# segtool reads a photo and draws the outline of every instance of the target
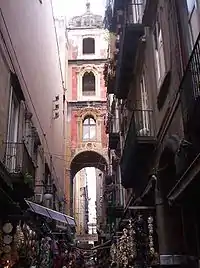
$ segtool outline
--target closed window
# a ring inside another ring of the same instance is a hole
[[[18,136],[19,118],[20,104],[14,92],[13,87],[11,87],[10,105],[9,110],[8,132],[7,140],[6,157],[6,165],[10,173],[11,172],[16,172],[17,170],[18,163],[19,159],[17,159],[17,157],[19,153],[20,148],[18,143]]]
[[[195,5],[196,0],[187,0],[188,13],[189,12],[190,14],[193,10]]]
[[[143,71],[140,81],[140,85],[141,103],[141,113],[139,110],[138,118],[139,116],[138,123],[138,131],[139,129],[138,135],[147,136],[150,134],[150,116],[151,114],[149,108],[148,94],[146,84],[144,72]]]
[[[8,136],[8,141],[11,142],[17,142],[18,138],[18,132],[19,116],[19,112],[20,106],[19,102],[16,97],[12,86],[11,91],[10,104],[9,115],[9,119]]]
[[[199,10],[197,2],[197,0],[187,0],[188,14],[188,20],[189,30],[191,43],[192,49],[196,41],[200,31],[200,27],[199,25],[200,21],[199,16]]]
[[[144,7],[143,1],[145,0],[134,0],[133,4],[132,1],[128,6],[128,22],[131,23],[142,23],[143,13],[143,5]]]
[[[93,72],[88,72],[84,73],[82,80],[82,95],[85,96],[94,96],[95,94],[95,74],[94,76]]]
[[[91,140],[95,140],[96,138],[96,122],[93,117],[86,117],[83,122],[83,140],[86,141]]]
[[[147,91],[145,78],[144,73],[143,73],[141,77],[140,83],[141,97],[141,102],[142,110],[148,110],[149,106],[148,99],[148,95]]]
[[[34,153],[34,135],[35,137],[34,129],[33,125],[31,121],[27,119],[25,122],[25,135],[24,139],[26,146],[28,152],[31,157],[33,157]]]
[[[155,55],[156,73],[157,77],[157,81],[158,87],[160,87],[163,80],[164,76],[166,72],[165,58],[164,51],[163,36],[159,21],[157,19],[154,32],[154,41]]]
[[[95,54],[95,39],[93,38],[84,38],[83,41],[83,54]]]

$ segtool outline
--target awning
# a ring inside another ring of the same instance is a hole
[[[107,241],[102,244],[96,246],[92,248],[91,249],[91,250],[102,249],[106,248],[111,244],[112,240],[109,240]]]
[[[31,211],[35,213],[52,219],[60,222],[65,223],[71,226],[71,227],[75,227],[75,222],[74,218],[71,217],[62,213],[56,211],[40,205],[30,201],[26,200],[25,201],[28,205]]]

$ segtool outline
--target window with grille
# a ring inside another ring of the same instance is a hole
[[[93,72],[87,72],[83,75],[82,82],[82,95],[85,96],[94,96],[95,94],[95,74],[94,76]]]

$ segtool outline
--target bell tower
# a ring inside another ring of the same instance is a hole
[[[68,204],[72,215],[73,201],[73,179],[77,172],[86,167],[94,167],[100,170],[103,174],[107,168],[107,136],[105,133],[105,118],[107,107],[106,91],[103,74],[105,64],[107,60],[107,45],[106,32],[103,26],[103,18],[99,15],[93,14],[91,11],[90,1],[86,1],[86,12],[82,15],[74,17],[69,21],[68,33],[69,41],[68,82],[68,94],[67,98],[68,104],[67,133],[67,152],[66,159],[68,167],[66,173],[66,184],[67,191],[66,195],[69,202]]]
[[[89,0],[87,0],[86,3],[86,12],[89,13],[90,13],[90,4]]]

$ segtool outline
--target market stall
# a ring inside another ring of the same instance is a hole
[[[124,228],[122,236],[113,241],[110,251],[111,262],[110,267],[127,268],[142,268],[156,266],[159,264],[159,258],[156,249],[154,238],[154,232],[155,228],[154,224],[154,220],[152,216],[150,216],[145,220],[142,215],[138,215],[134,220],[130,218],[127,228]]]
[[[75,227],[75,223],[74,219],[66,215],[39,205],[30,201],[26,201],[29,206],[29,208],[24,211],[12,215],[8,215],[0,224],[0,267],[16,267],[25,268],[29,267],[50,268],[62,268],[70,257],[71,253],[71,244],[73,241],[73,234]],[[59,228],[58,222],[63,223],[63,228]]]
[[[20,222],[17,225],[15,222],[11,222],[7,221],[9,222],[5,222],[1,225],[0,232],[0,267],[11,267],[15,264],[20,262],[23,266],[27,265],[27,267],[35,263],[40,249],[40,242],[36,232],[31,229],[27,224]]]

